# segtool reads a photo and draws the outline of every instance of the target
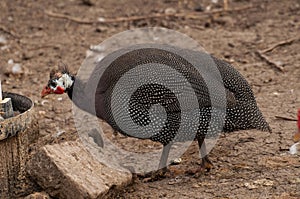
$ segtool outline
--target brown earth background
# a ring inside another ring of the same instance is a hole
[[[61,61],[67,64],[72,72],[76,72],[85,58],[86,52],[91,45],[96,45],[115,34],[129,29],[158,26],[175,30],[185,34],[196,40],[210,53],[229,62],[241,72],[251,85],[256,96],[258,104],[270,125],[274,133],[255,131],[240,131],[221,136],[210,155],[215,169],[196,178],[183,173],[154,182],[142,182],[138,180],[119,194],[119,198],[300,198],[300,156],[288,154],[289,147],[293,144],[292,136],[296,129],[296,122],[278,118],[278,116],[295,119],[297,111],[300,106],[300,33],[300,0],[251,0],[230,0],[228,12],[211,12],[223,8],[223,1],[214,4],[209,0],[196,1],[180,0],[147,1],[143,0],[108,0],[91,1],[92,5],[87,5],[89,1],[72,0],[60,1],[26,0],[5,0],[0,2],[0,36],[5,37],[6,42],[0,42],[0,67],[3,90],[23,94],[34,100],[37,117],[39,121],[40,135],[36,148],[47,144],[58,143],[78,138],[72,115],[72,104],[67,95],[53,95],[41,100],[39,93],[48,80],[48,75],[52,67]],[[172,167],[179,170],[198,167],[200,162],[197,145],[195,142],[184,155],[182,163]],[[105,131],[110,133],[111,138],[124,143],[137,143],[137,145],[152,145],[147,141],[136,141],[111,133],[111,129],[105,124]],[[124,17],[130,20],[101,23],[90,23],[100,18],[113,19]],[[10,59],[22,66],[16,75],[11,69]],[[173,16],[150,18],[154,13],[163,15],[167,13]],[[279,45],[267,52],[261,52],[279,43]],[[142,19],[132,20],[133,16],[142,16]],[[187,13],[178,17],[173,13]],[[259,52],[268,59],[260,58]]]

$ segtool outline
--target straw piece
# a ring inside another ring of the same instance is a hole
[[[0,82],[0,103],[2,100],[2,92],[1,79]]]

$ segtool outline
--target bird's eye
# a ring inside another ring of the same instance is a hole
[[[53,81],[51,81],[49,85],[51,86],[49,87],[56,87],[57,83]]]

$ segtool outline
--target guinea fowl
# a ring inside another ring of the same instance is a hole
[[[173,142],[195,139],[198,143],[202,159],[201,170],[205,169],[208,170],[212,168],[212,164],[208,158],[204,138],[216,135],[222,131],[227,132],[231,132],[237,130],[256,129],[264,131],[272,131],[257,106],[255,98],[250,86],[240,73],[229,64],[210,55],[206,54],[213,62],[220,73],[225,89],[225,103],[227,106],[224,113],[220,112],[218,119],[225,123],[216,127],[209,128],[210,121],[212,119],[212,109],[217,107],[213,107],[207,87],[206,83],[197,70],[193,70],[194,66],[179,55],[173,52],[164,49],[152,47],[146,47],[144,48],[125,50],[111,61],[99,80],[94,98],[95,102],[96,116],[110,124],[113,128],[123,134],[131,136],[130,132],[124,132],[113,118],[111,103],[112,90],[123,74],[139,65],[152,63],[157,64],[164,64],[169,66],[182,73],[184,77],[188,79],[192,86],[197,96],[199,110],[196,111],[199,116],[199,125],[194,136],[190,136],[188,132],[175,140],[176,132],[179,128],[181,115],[180,105],[176,97],[170,90],[159,84],[154,83],[141,86],[133,93],[131,93],[129,111],[131,115],[131,119],[137,124],[143,126],[148,125],[151,121],[149,114],[149,109],[154,105],[159,104],[165,108],[167,114],[166,125],[157,133],[148,137],[150,140],[162,143],[164,147],[158,168],[165,170],[170,147]],[[73,98],[74,85],[77,83],[84,91],[85,85],[64,67],[58,70],[53,70],[50,74],[50,80],[41,93],[42,97],[52,93],[57,94],[67,93],[71,100],[80,108],[89,112],[88,108]],[[216,101],[223,100],[216,95]],[[99,61],[99,68],[104,61]],[[174,79],[174,84],[181,84]]]

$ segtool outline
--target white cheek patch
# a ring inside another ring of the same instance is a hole
[[[63,74],[61,78],[58,79],[60,80],[64,83],[62,83],[64,88],[67,89],[65,88],[69,88],[73,85],[73,81],[70,76],[70,75],[67,74]]]
[[[64,89],[65,91],[66,89],[71,87],[73,83],[73,81],[69,75],[67,74],[63,74],[60,78],[53,80],[56,84],[56,86],[55,87],[49,86],[52,88],[50,89],[56,90],[58,86]]]

